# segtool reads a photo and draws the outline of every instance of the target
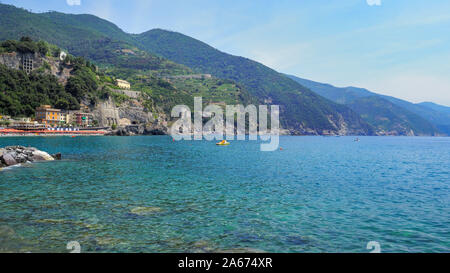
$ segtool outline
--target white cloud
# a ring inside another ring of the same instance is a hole
[[[66,3],[70,6],[80,6],[81,4],[81,0],[66,0]]]
[[[382,2],[381,4],[381,0],[366,0],[367,4],[370,6],[381,6]]]

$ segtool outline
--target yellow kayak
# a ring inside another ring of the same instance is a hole
[[[226,146],[231,144],[225,140],[223,140],[220,142],[215,144],[221,146]]]

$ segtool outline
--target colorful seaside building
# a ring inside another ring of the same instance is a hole
[[[89,113],[75,113],[76,120],[76,124],[79,126],[86,127],[91,126],[93,122],[93,115]]]
[[[47,127],[53,127],[59,125],[61,122],[61,118],[60,116],[61,110],[52,108],[50,105],[42,105],[36,109],[36,114],[35,112],[36,119],[39,123],[43,124]]]

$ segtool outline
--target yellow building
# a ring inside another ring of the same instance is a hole
[[[125,89],[129,89],[131,88],[131,84],[128,82],[124,80],[118,79],[116,81],[116,85],[121,88]]]
[[[60,123],[65,124],[70,123],[67,121],[71,118],[69,118],[70,114],[67,112],[60,112],[59,117],[60,119]]]
[[[61,122],[61,118],[60,116],[61,110],[57,109],[53,109],[50,105],[42,105],[36,109],[36,119],[39,123],[43,124],[47,127],[52,127],[60,124]]]

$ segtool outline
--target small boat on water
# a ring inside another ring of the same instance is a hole
[[[221,146],[226,146],[231,144],[225,140],[220,141],[222,142],[216,143],[216,145]]]
[[[360,140],[361,139],[358,138],[354,139],[354,142],[359,142]]]

